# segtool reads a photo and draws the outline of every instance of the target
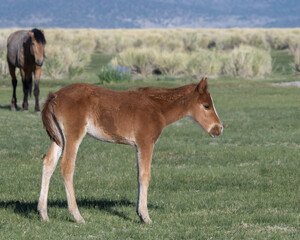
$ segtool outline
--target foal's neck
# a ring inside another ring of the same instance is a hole
[[[148,96],[152,101],[156,103],[156,104],[165,118],[166,126],[188,115],[193,104],[195,95],[196,84],[190,84],[188,85],[177,88],[171,89],[159,89],[151,91]]]

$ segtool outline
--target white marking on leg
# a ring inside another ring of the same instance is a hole
[[[149,181],[146,185],[141,181],[140,180],[140,176],[143,176],[144,172],[140,171],[140,165],[141,157],[137,147],[137,167],[138,175],[137,173],[138,187],[138,195],[137,210],[136,208],[137,213],[141,219],[143,221],[147,223],[152,223],[152,222],[149,216],[147,205],[147,196]]]
[[[62,148],[57,145],[57,144],[53,142],[48,154],[47,155],[44,160],[43,167],[42,179],[42,183],[39,200],[38,209],[40,213],[43,220],[48,221],[49,219],[47,213],[47,200],[49,188],[50,180],[53,173],[55,169],[62,152]],[[49,162],[50,160],[50,164],[49,166]]]

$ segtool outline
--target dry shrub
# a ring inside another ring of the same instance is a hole
[[[9,76],[9,70],[7,62],[7,39],[10,34],[11,33],[17,29],[4,29],[6,30],[1,30],[0,39],[0,75],[1,79],[8,78]]]
[[[226,38],[219,37],[216,42],[216,45],[218,49],[227,50],[232,49],[246,43],[246,40],[243,35],[233,34],[235,35],[231,35],[224,37]]]
[[[272,68],[271,63],[271,57],[270,52],[252,47],[243,45],[228,53],[228,55],[223,60],[222,74],[225,75],[237,77],[260,77],[268,73],[270,73]]]
[[[174,77],[181,76],[185,75],[188,56],[186,53],[174,52],[158,52],[157,51],[156,56],[154,63],[155,68],[152,72],[160,73],[161,74]]]
[[[6,40],[4,38],[0,38],[0,76],[1,78],[5,78],[8,77],[9,72],[7,63],[6,56],[7,55],[6,52],[7,52],[6,47]]]
[[[227,76],[242,77],[261,77],[267,73],[271,73],[271,59],[270,52],[252,47],[243,45],[230,51],[200,50],[192,54],[185,52],[171,52],[161,51],[157,48],[145,48],[139,49],[131,48],[127,49],[114,58],[111,63],[115,66],[123,66],[131,69],[133,74],[138,74],[144,76],[148,76],[152,74],[159,74],[176,77],[181,76],[191,76],[197,78],[203,76],[216,76],[220,74]]]
[[[135,74],[146,76],[156,73],[177,76],[181,75],[196,76],[203,74],[211,76],[220,74],[234,76],[260,76],[270,71],[269,49],[288,49],[295,57],[295,70],[299,61],[297,60],[300,35],[300,29],[125,29],[112,30],[106,29],[45,29],[45,35],[47,40],[46,51],[46,58],[43,74],[48,76],[63,77],[69,74],[69,67],[81,68],[88,63],[89,56],[97,51],[104,54],[117,55],[113,62],[119,65],[130,67]],[[18,29],[2,29],[0,33],[0,72],[6,74],[5,59],[6,40],[9,34]],[[245,45],[256,47],[245,50]],[[263,54],[255,49],[266,49]],[[262,56],[260,60],[256,55]]]
[[[197,34],[195,32],[191,33],[189,32],[185,34],[182,39],[183,45],[184,50],[188,52],[192,52],[196,50],[198,48],[197,43]]]
[[[210,45],[211,39],[208,37],[200,37],[202,38],[198,38],[198,40],[197,44],[198,48],[205,49],[209,48],[209,43]]]
[[[128,48],[117,56],[110,62],[115,66],[124,66],[131,69],[134,74],[139,74],[143,76],[148,76],[154,73],[166,75],[171,76],[175,76],[184,75],[186,68],[186,54],[178,52],[162,52],[157,48],[144,48],[138,49],[132,48]]]
[[[267,42],[264,36],[260,34],[253,34],[249,36],[248,37],[248,45],[261,49],[268,50],[270,49],[270,45]]]
[[[82,51],[72,48],[66,47],[62,45],[56,45],[50,44],[46,46],[46,51],[47,55],[43,69],[42,74],[49,77],[54,78],[60,78],[70,76],[70,70],[80,73],[79,69],[83,68],[89,61],[90,55],[85,53]]]
[[[94,52],[96,45],[96,43],[94,39],[90,38],[85,38],[81,40],[79,44],[79,50],[84,52],[86,53],[90,53]]]
[[[154,64],[155,54],[152,49],[146,48],[137,49],[133,48],[128,48],[121,53],[110,62],[115,66],[124,66],[130,68],[133,73],[142,75],[143,77],[148,76],[153,73],[152,72],[154,68]]]
[[[295,41],[294,43],[290,45],[289,53],[293,55],[294,57],[294,61],[295,62],[291,63],[293,69],[295,73],[300,73],[300,43],[298,43]]]
[[[209,50],[201,50],[191,56],[187,65],[187,74],[193,77],[200,78],[203,76],[214,76],[219,75],[222,66],[221,57],[221,52],[217,52],[216,50],[211,51]]]

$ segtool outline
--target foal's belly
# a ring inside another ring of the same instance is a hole
[[[102,141],[115,143],[122,144],[131,145],[135,145],[135,138],[128,133],[129,134],[122,134],[122,135],[113,131],[109,129],[105,129],[105,127],[96,125],[93,121],[88,121],[87,128],[86,126],[87,132],[88,134],[97,139]]]

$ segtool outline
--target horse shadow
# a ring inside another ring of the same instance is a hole
[[[100,211],[104,211],[112,215],[114,215],[124,219],[128,221],[134,221],[120,211],[119,211],[114,208],[120,206],[131,207],[135,207],[137,204],[126,199],[114,200],[100,199],[102,200],[86,199],[77,200],[77,204],[79,209],[83,208],[90,209],[99,209]],[[13,209],[14,213],[18,214],[25,218],[30,218],[31,220],[33,215],[38,216],[38,212],[37,208],[38,202],[36,201],[32,202],[18,201],[10,200],[12,201],[0,201],[0,208],[9,209]],[[48,207],[55,207],[67,209],[68,206],[66,201],[58,200],[53,201],[49,200],[48,203]],[[147,206],[151,209],[156,209],[159,207],[157,206],[150,205]]]
[[[0,109],[6,110],[11,112],[18,111],[22,111],[22,107],[19,107],[19,105],[15,107],[17,108],[14,110],[11,109],[11,105],[1,105],[0,103]]]
[[[11,105],[0,105],[0,109],[8,110],[11,111]],[[19,109],[20,108],[17,108],[17,112]]]

